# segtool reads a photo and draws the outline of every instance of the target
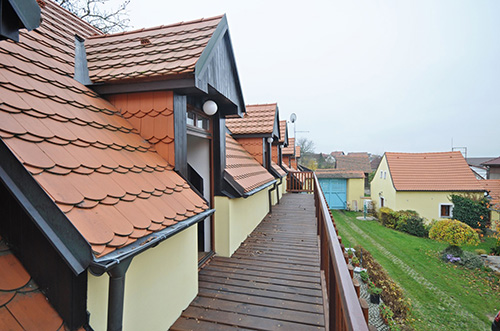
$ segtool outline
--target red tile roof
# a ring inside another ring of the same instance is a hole
[[[244,192],[247,193],[264,185],[274,180],[274,177],[258,162],[234,139],[228,134],[226,136],[226,173],[231,176],[233,180],[237,183]]]
[[[226,125],[232,134],[238,135],[249,134],[272,134],[273,132],[275,122],[277,107],[277,103],[270,104],[248,105],[246,107],[246,113],[243,118],[230,118],[226,119]]]
[[[138,239],[195,215],[207,209],[207,205],[154,149],[112,105],[87,88],[71,78],[73,70],[74,33],[86,35],[96,31],[50,2],[42,10],[44,19],[41,28],[29,33],[23,32],[19,43],[0,41],[0,137],[88,242],[97,256],[101,256],[131,243]]]
[[[335,157],[336,161],[336,168],[339,169],[355,171],[361,171],[365,173],[369,173],[372,171],[368,154],[364,153],[352,154],[347,155],[339,155]]]
[[[500,157],[499,157],[492,159],[483,163],[482,164],[482,165],[493,166],[500,166]]]
[[[62,319],[53,308],[17,258],[12,253],[0,235],[0,330],[65,330]]]
[[[315,172],[318,178],[343,178],[347,179],[356,178],[361,178],[359,179],[365,178],[365,174],[361,171],[354,171],[338,169],[317,169]]]
[[[273,161],[271,161],[271,165],[274,170],[282,177],[287,175],[287,173],[277,164]]]
[[[289,143],[287,147],[284,147],[282,151],[283,155],[294,155],[295,153],[295,138],[289,138]]]
[[[492,207],[496,210],[500,210],[500,179],[496,179],[494,180],[491,179],[487,180],[482,180],[481,183],[482,183],[485,190],[488,191],[492,199],[491,202]]]
[[[345,155],[343,151],[333,151],[335,152],[331,152],[330,155],[334,157],[341,156],[341,155]]]
[[[280,126],[280,137],[279,142],[281,143],[285,143],[285,139],[287,130],[287,121],[285,120],[283,120],[279,122]]]
[[[470,169],[461,153],[457,152],[423,153],[395,153],[387,152],[385,154],[394,186],[399,191],[484,191],[482,185]]]
[[[103,35],[90,38],[86,41],[87,56],[91,79],[93,83],[105,82],[138,78],[153,78],[169,75],[190,74],[194,73],[196,63],[207,45],[223,16],[209,18],[140,30],[109,35]]]

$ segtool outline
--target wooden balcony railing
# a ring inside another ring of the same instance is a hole
[[[309,172],[297,171],[295,172],[289,172],[287,178],[287,191],[295,193],[302,192],[308,192],[312,193],[314,190],[314,172]]]
[[[318,234],[320,241],[321,272],[324,273],[324,282],[326,286],[326,292],[324,289],[324,294],[327,298],[328,307],[325,315],[327,329],[332,330],[352,330],[361,331],[368,330],[368,303],[363,299],[359,298],[359,285],[358,281],[353,279],[353,270],[352,266],[347,264],[348,259],[332,218],[327,204],[317,178],[313,172],[315,202]]]

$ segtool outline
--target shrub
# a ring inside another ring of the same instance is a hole
[[[452,195],[449,197],[453,204],[453,217],[458,220],[468,225],[473,228],[483,231],[490,225],[490,219],[489,204],[488,200],[484,197],[480,198],[476,198],[472,196]]]
[[[475,249],[475,253],[478,255],[486,254],[487,253],[486,250],[482,249]]]
[[[431,229],[429,233],[429,237],[438,241],[446,242],[451,246],[461,246],[465,244],[470,245],[479,245],[479,236],[471,227],[466,224],[459,221],[452,219],[448,220],[443,220],[436,223]]]
[[[459,262],[458,263],[469,269],[475,269],[480,268],[484,266],[483,260],[477,255],[471,252],[465,251],[464,251],[462,256]]]
[[[492,247],[490,250],[490,254],[496,255],[500,255],[500,237],[499,237],[496,243],[496,246]]]
[[[367,271],[371,280],[377,284],[383,291],[381,297],[384,303],[390,307],[397,319],[404,320],[406,319],[411,309],[411,307],[409,299],[405,298],[402,288],[389,277],[387,273],[378,262],[376,262],[372,255],[367,251],[358,245],[356,248],[356,254],[362,254],[363,258],[363,267],[367,268]]]
[[[368,293],[374,295],[380,295],[382,292],[382,288],[377,287],[372,281],[370,281],[368,287]]]
[[[397,213],[396,213],[391,209],[387,207],[381,207],[379,211],[379,219],[382,225],[386,227],[394,229],[396,226],[398,218]]]
[[[424,219],[418,216],[413,215],[403,221],[399,224],[398,225],[398,230],[402,231],[415,236],[420,237],[428,237],[428,231],[424,224]]]

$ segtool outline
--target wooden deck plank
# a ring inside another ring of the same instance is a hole
[[[313,196],[301,194],[286,194],[281,200],[279,205],[273,206],[273,214],[268,214],[231,258],[216,257],[199,273],[199,294],[171,328],[173,330],[235,330],[239,329],[266,330],[293,330],[324,329],[324,304],[319,263],[319,256]]]
[[[198,297],[193,301],[192,305],[197,307],[209,309],[215,308],[220,311],[225,311],[267,318],[272,318],[281,320],[307,324],[314,326],[324,326],[324,320],[322,315],[320,314],[301,312],[271,307],[266,307],[257,305],[242,303],[236,303],[231,301],[219,300],[215,302],[218,299],[213,299],[202,297]]]

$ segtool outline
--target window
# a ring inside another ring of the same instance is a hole
[[[384,178],[383,177],[383,171],[380,171],[380,179]]]
[[[384,173],[384,179],[386,179],[387,172],[385,170]]]
[[[451,204],[440,204],[439,209],[439,217],[442,218],[451,218],[452,216],[453,205]]]
[[[210,129],[209,124],[210,123],[208,118],[196,112],[192,111],[188,111],[186,117],[187,115],[187,125],[191,126],[207,131]]]

